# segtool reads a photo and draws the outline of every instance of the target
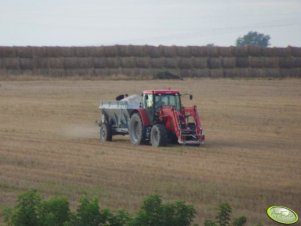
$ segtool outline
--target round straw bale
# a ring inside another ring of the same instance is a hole
[[[192,77],[191,76],[190,77],[191,73],[189,69],[182,69],[179,71],[179,76],[182,78]]]
[[[147,55],[151,57],[156,58],[160,57],[160,49],[157,47],[152,46],[148,46],[146,47],[147,51]]]
[[[16,55],[21,58],[31,58],[33,54],[32,52],[32,48],[30,47],[15,47],[16,49]]]
[[[190,58],[178,58],[177,63],[178,68],[183,69],[188,69],[192,67]]]
[[[222,66],[222,58],[218,57],[209,57],[208,60],[208,67],[211,68],[221,68]]]
[[[79,62],[79,58],[77,57],[65,57],[63,58],[64,64],[64,68],[66,69],[73,68],[77,68],[79,63],[78,60]]]
[[[265,77],[265,69],[261,68],[249,68],[249,77],[253,77],[251,78],[258,77]]]
[[[35,69],[35,74],[38,75],[47,76],[49,71],[48,68],[37,68],[39,69]]]
[[[225,69],[224,70],[224,77],[227,78],[240,77],[240,76],[242,77],[239,72],[239,69],[233,69],[235,68],[227,69],[229,68]]]
[[[177,55],[176,48],[174,47],[164,46],[160,45],[162,46],[159,46],[160,54],[163,57],[175,57]]]
[[[151,58],[151,59],[150,63],[152,68],[163,68],[165,63],[165,59],[163,58]]]
[[[20,63],[19,58],[15,57],[11,57],[7,58],[2,58],[3,62],[2,60],[2,63],[6,69],[12,69],[19,70],[20,68]]]
[[[120,67],[127,68],[135,68],[136,66],[136,62],[135,57],[123,57],[119,58],[120,60]]]
[[[205,77],[209,77],[209,70],[207,69],[194,69],[196,68],[190,70],[190,77],[196,78]]]
[[[134,78],[134,73],[135,69],[133,68],[120,68],[119,71],[120,76],[126,77],[130,77]]]
[[[191,63],[193,68],[207,68],[208,66],[208,58],[206,57],[192,57],[191,59]]]
[[[249,67],[257,68],[261,68],[264,67],[264,62],[262,57],[248,57],[248,61]]]
[[[299,47],[289,47],[290,51],[292,55],[292,56],[297,57],[301,57],[301,48]]]
[[[35,68],[48,68],[48,58],[42,57],[34,57],[34,62]]]
[[[128,46],[124,45],[117,45],[116,48],[117,48],[118,56],[123,57],[129,56],[128,50]]]
[[[139,68],[149,68],[150,66],[150,58],[148,57],[136,57],[135,59],[136,63],[136,67]]]
[[[249,68],[237,68],[233,69],[225,69],[224,72],[225,77],[235,77],[240,78],[249,77]]]
[[[262,57],[262,59],[264,63],[264,67],[269,68],[275,68],[279,67],[279,57]]]
[[[248,56],[262,56],[262,51],[264,48],[256,46],[247,46],[248,50]]]
[[[31,47],[32,49],[32,53],[33,57],[41,57],[40,54],[40,48],[42,47]]]
[[[280,71],[281,77],[295,77],[300,78],[301,76],[301,69],[299,68],[281,68]]]
[[[223,57],[222,60],[222,66],[225,68],[235,68],[236,66],[236,58],[234,57]]]
[[[207,46],[209,47],[201,47],[204,48],[204,51],[206,48],[207,54],[210,58],[211,57],[219,57],[219,47],[211,46]],[[202,55],[205,56],[207,55]]]
[[[277,48],[277,53],[274,57],[278,56],[281,57],[288,57],[292,56],[291,49],[289,48]]]
[[[48,75],[50,75],[56,77],[63,77],[65,74],[65,70],[60,68],[50,68],[48,71]]]
[[[101,77],[107,75],[107,70],[109,69],[100,68],[96,68],[94,69],[94,73],[96,76],[100,76]]]
[[[171,57],[173,58],[165,58],[165,68],[177,68],[178,64],[177,58],[175,57]]]
[[[0,46],[0,57],[15,57],[17,56],[16,51],[16,47],[12,47]]]
[[[193,57],[198,57],[207,56],[207,49],[206,47],[194,46],[191,46],[187,47],[183,47],[189,50],[190,53],[191,54],[186,57],[192,56]]]
[[[23,70],[33,69],[33,62],[32,58],[19,58],[20,64],[20,69]]]
[[[93,68],[94,64],[93,59],[92,57],[80,57],[77,59],[78,63],[77,68]]]
[[[282,68],[291,68],[295,66],[295,58],[291,57],[279,57],[279,67]]]
[[[241,68],[246,67],[250,66],[249,65],[249,62],[248,57],[237,57],[236,59],[236,63],[237,67]]]
[[[301,57],[295,57],[294,60],[295,58],[294,62],[295,60],[295,65],[293,66],[298,67],[300,67],[301,69]]]
[[[6,69],[7,75],[12,75],[17,76],[22,74],[22,71],[18,69]]]
[[[204,77],[209,77],[210,75],[210,70],[206,68],[207,69],[195,69],[193,70],[193,74],[195,74],[195,77],[201,77],[199,78]]]
[[[104,57],[97,57],[93,58],[94,69],[95,68],[105,68],[106,66],[106,58]]]
[[[219,56],[226,57],[232,57],[233,55],[233,48],[229,47],[218,47],[219,55]]]
[[[262,56],[269,57],[275,57],[275,52],[273,48],[263,48],[262,51]]]
[[[236,57],[247,57],[248,55],[248,47],[246,46],[239,46],[241,47],[237,47],[234,49],[234,53]]]
[[[116,57],[118,52],[118,48],[115,46],[104,46],[106,47],[102,47],[104,48],[104,52],[106,57]]]
[[[224,75],[224,70],[222,69],[210,69],[210,77],[213,78],[222,78]]]
[[[74,56],[73,49],[72,47],[59,47],[58,53],[59,52],[60,52],[59,57],[72,57]]]
[[[152,74],[151,76],[149,72],[147,69],[137,68],[135,69],[131,69],[130,73],[127,73],[127,78],[130,79],[135,79],[144,80],[148,78],[152,78]]]
[[[94,47],[95,49],[95,57],[105,57],[105,53],[104,48],[103,46],[98,46],[100,47]]]
[[[48,67],[51,68],[64,68],[64,58],[58,57],[49,57],[47,58],[48,60]]]
[[[265,68],[264,72],[264,74],[265,72],[264,77],[274,78],[278,78],[281,77],[281,73],[279,68]]]
[[[128,45],[128,53],[127,57],[138,56],[139,56],[139,51],[137,46],[132,45]]]
[[[106,57],[105,60],[107,69],[108,68],[116,68],[120,67],[120,62],[118,58],[116,57]]]
[[[177,46],[176,49],[176,53],[178,57],[190,57],[192,55],[191,50],[190,48],[186,47],[181,47]]]

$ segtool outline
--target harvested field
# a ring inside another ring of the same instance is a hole
[[[216,206],[221,202],[229,202],[233,208],[234,216],[243,215],[247,216],[250,225],[261,222],[265,225],[275,225],[266,216],[265,211],[268,206],[276,204],[288,206],[301,215],[301,80],[295,79],[273,80],[260,80],[201,79],[197,80],[173,81],[51,81],[0,81],[0,208],[14,205],[18,193],[34,188],[46,196],[57,194],[67,196],[75,207],[77,199],[84,193],[98,196],[103,207],[124,208],[134,211],[140,206],[144,197],[155,192],[161,194],[164,200],[183,200],[194,205],[197,209],[196,222],[202,225],[205,218],[213,217],[216,212]],[[192,92],[195,99],[191,101],[184,99],[185,105],[196,104],[199,108],[207,138],[205,145],[200,147],[172,146],[157,149],[150,146],[132,146],[127,137],[115,137],[113,142],[100,144],[98,140],[98,129],[94,121],[99,118],[98,105],[101,100],[112,99],[120,93],[139,93],[144,89],[161,88],[164,87],[180,88],[184,92]]]

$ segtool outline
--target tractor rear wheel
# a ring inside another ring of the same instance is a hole
[[[144,136],[143,132],[144,130],[142,122],[140,117],[138,113],[135,113],[131,116],[130,121],[129,132],[131,143],[137,145],[142,144],[144,141]]]
[[[112,133],[111,128],[108,124],[104,123],[102,125],[101,123],[100,130],[100,142],[111,141],[112,141]]]
[[[166,146],[167,142],[167,132],[165,126],[161,124],[157,124],[153,126],[151,130],[151,139],[150,139],[152,146],[157,147],[162,146]]]

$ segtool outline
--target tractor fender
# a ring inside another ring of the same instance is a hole
[[[138,113],[141,119],[143,126],[148,126],[150,124],[148,116],[145,110],[146,109],[140,108],[138,109],[137,109],[131,112],[130,118],[134,113]]]

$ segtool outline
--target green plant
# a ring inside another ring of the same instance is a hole
[[[240,216],[242,217],[236,218],[233,222],[233,226],[243,226],[247,221],[246,217],[244,216]]]
[[[232,225],[231,222],[231,216],[232,210],[231,206],[227,203],[223,203],[219,206],[218,211],[218,213],[216,217],[216,221],[209,220],[205,220],[204,225],[205,226],[231,226],[229,225],[236,226],[242,226],[247,222],[247,218],[244,216],[239,217],[233,220]]]
[[[87,196],[83,196],[80,200],[80,204],[77,210],[77,212],[73,218],[71,222],[71,225],[78,226],[97,226],[104,222],[103,221],[100,211],[98,203],[98,200],[95,198],[90,200]]]
[[[69,205],[68,201],[64,198],[51,198],[51,199],[41,202],[40,207],[39,205],[38,211],[39,221],[41,226],[63,226],[65,222],[69,222],[69,213],[70,215]]]
[[[22,226],[39,226],[38,212],[38,208],[40,204],[41,200],[41,198],[37,192],[33,190],[24,193],[19,196],[18,198],[16,207],[12,209],[5,209],[4,214],[4,220],[7,225]]]
[[[232,210],[229,204],[227,203],[222,203],[219,207],[218,215],[216,217],[217,222],[219,226],[229,226],[231,218],[231,214]]]
[[[192,206],[186,205],[182,202],[179,202],[163,204],[161,198],[157,195],[152,195],[147,198],[144,202],[144,204],[141,209],[133,220],[130,225],[133,226],[187,226],[191,225],[191,224],[196,212]]]

